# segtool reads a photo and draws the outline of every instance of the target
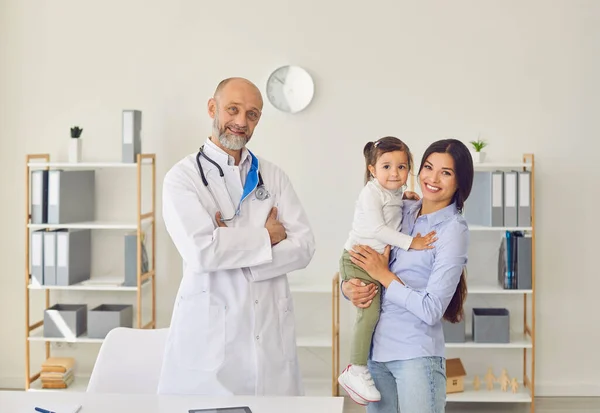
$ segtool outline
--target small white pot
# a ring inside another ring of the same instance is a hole
[[[474,163],[482,163],[485,161],[485,157],[486,153],[485,152],[481,152],[471,151],[471,153],[473,160]]]
[[[81,138],[70,138],[68,154],[68,157],[69,163],[76,163],[81,162],[82,145],[82,141]]]

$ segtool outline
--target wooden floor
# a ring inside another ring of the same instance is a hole
[[[535,413],[600,413],[600,398],[546,398],[536,398]],[[530,413],[530,405],[508,404],[486,404],[466,403],[462,404],[456,403],[449,403],[446,409],[446,413],[457,413],[461,412],[470,413]],[[356,404],[350,399],[346,397],[344,413],[365,413],[365,408]]]

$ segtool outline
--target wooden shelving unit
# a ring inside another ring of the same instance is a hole
[[[156,328],[156,224],[155,220],[156,178],[156,154],[138,154],[136,163],[104,162],[86,162],[76,163],[50,162],[50,154],[30,154],[26,156],[25,181],[25,274],[25,390],[42,390],[39,381],[41,371],[31,374],[31,342],[45,342],[45,358],[51,357],[51,342],[84,343],[101,343],[103,339],[90,339],[85,335],[71,339],[67,338],[51,338],[43,336],[43,319],[32,323],[30,307],[32,291],[44,291],[46,309],[51,306],[51,292],[61,290],[73,291],[118,292],[136,293],[137,313],[134,322],[135,328]],[[151,256],[147,273],[142,273],[142,256],[138,253],[137,264],[137,286],[122,286],[117,279],[103,280],[94,278],[78,284],[67,286],[53,286],[35,285],[31,283],[30,252],[30,238],[32,230],[47,229],[137,230],[137,251],[142,251],[143,225],[150,226]],[[137,197],[136,219],[130,222],[106,222],[100,221],[59,224],[31,224],[31,201],[30,186],[31,170],[36,169],[107,169],[105,168],[128,169],[136,169]],[[145,168],[150,168],[151,180],[150,211],[142,212],[142,173]],[[147,288],[151,288],[151,319],[145,323],[142,317],[142,292]],[[67,391],[75,387],[85,392],[86,380],[76,379],[69,388],[62,390],[49,389],[48,391]]]

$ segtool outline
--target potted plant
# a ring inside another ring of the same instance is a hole
[[[81,146],[82,144],[80,139],[83,129],[77,126],[73,126],[75,127],[71,127],[70,132],[71,139],[70,140],[68,155],[70,163],[77,163],[81,161]]]
[[[478,138],[477,140],[473,141],[470,142],[473,147],[474,150],[472,151],[471,152],[474,163],[480,163],[484,162],[486,153],[481,150],[487,146],[487,144],[485,141]]]

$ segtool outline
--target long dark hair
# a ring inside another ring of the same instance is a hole
[[[364,147],[363,152],[365,159],[366,168],[365,177],[365,184],[370,180],[371,174],[369,170],[369,165],[374,167],[378,159],[384,154],[389,152],[400,151],[406,153],[408,160],[408,171],[412,171],[413,160],[412,155],[407,145],[399,139],[391,136],[386,136],[374,142],[368,142]]]
[[[422,158],[419,170],[419,175],[427,159],[432,153],[447,153],[453,158],[457,189],[451,201],[457,205],[458,212],[462,212],[465,203],[471,191],[472,187],[474,174],[473,161],[469,150],[461,141],[454,139],[447,139],[433,142],[425,152]],[[460,322],[464,317],[464,305],[467,295],[467,286],[465,269],[463,269],[459,283],[451,300],[444,314],[443,318],[452,323]]]

